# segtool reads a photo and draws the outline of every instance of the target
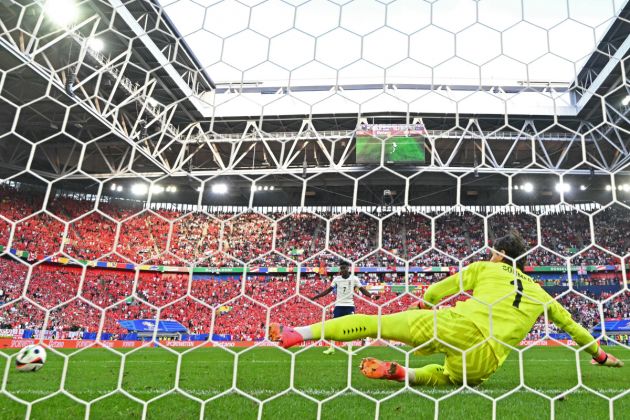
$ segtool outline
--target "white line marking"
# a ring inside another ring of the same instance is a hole
[[[145,388],[127,388],[123,387],[124,390],[137,395],[156,395],[165,393],[171,391],[171,388],[164,388],[148,390]],[[328,396],[337,392],[341,389],[295,388],[312,396]],[[56,391],[18,389],[14,390],[8,389],[7,391],[17,395],[31,395],[35,396],[51,394]],[[226,389],[188,389],[182,387],[183,390],[193,395],[215,395],[224,391]],[[453,392],[455,388],[425,388],[419,387],[415,389],[429,395],[439,394],[445,394]],[[273,395],[284,391],[284,389],[277,390],[269,389],[258,389],[251,391],[246,391],[242,389],[240,390],[252,396],[269,395]],[[361,390],[364,394],[376,396],[387,396],[399,390],[397,389],[381,389]],[[480,388],[476,391],[491,395],[495,394],[500,395],[504,394],[515,388],[502,388],[484,389]],[[111,390],[82,390],[80,393],[75,391],[70,393],[78,394],[99,395],[103,395],[111,392]],[[608,388],[606,389],[596,389],[596,391],[605,394],[618,394],[628,390],[623,388]],[[535,389],[538,391],[549,395],[560,394],[568,389]],[[571,394],[591,394],[593,393],[581,388],[572,392]],[[472,394],[476,395],[476,393],[469,390],[462,390],[456,394]],[[524,389],[520,389],[515,393],[530,393],[530,391]],[[355,395],[352,391],[347,391],[340,395]]]

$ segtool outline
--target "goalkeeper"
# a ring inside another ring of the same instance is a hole
[[[395,362],[385,362],[372,358],[362,359],[360,370],[368,378],[404,381],[408,377],[409,383],[415,385],[480,384],[489,378],[505,361],[512,347],[516,346],[528,333],[540,315],[545,312],[556,325],[568,333],[579,346],[593,356],[593,364],[614,367],[623,367],[623,362],[603,350],[585,328],[573,321],[570,314],[531,278],[523,273],[524,257],[517,261],[517,271],[505,257],[515,260],[526,252],[525,242],[517,233],[511,233],[496,240],[492,247],[500,252],[493,252],[490,260],[472,263],[464,270],[430,286],[424,296],[424,301],[404,312],[380,316],[380,338],[399,341],[414,347],[422,346],[414,353],[421,355],[445,353],[445,365],[430,364],[420,368],[406,368]],[[274,323],[270,325],[269,337],[286,348],[307,340],[318,340],[322,338],[339,341],[349,341],[370,337],[379,337],[379,315],[351,315],[307,326],[293,328]],[[431,310],[442,298],[467,290],[472,291],[473,298],[458,302],[455,306]]]

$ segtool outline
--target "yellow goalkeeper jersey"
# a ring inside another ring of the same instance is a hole
[[[588,331],[573,320],[569,312],[556,301],[530,277],[518,270],[514,273],[514,268],[508,264],[483,261],[472,263],[461,272],[450,276],[428,288],[424,296],[425,301],[433,305],[441,301],[444,297],[464,291],[472,291],[473,298],[463,301],[457,302],[452,311],[469,319],[476,325],[485,337],[491,336],[504,343],[515,346],[526,336],[540,315],[543,314],[546,306],[548,317],[557,326],[567,332],[580,347],[587,346],[586,351],[593,355],[597,353],[598,345]],[[490,343],[501,365],[509,353],[508,348],[492,340]]]

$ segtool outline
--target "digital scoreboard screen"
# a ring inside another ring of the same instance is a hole
[[[384,164],[390,164],[401,163],[414,164],[425,163],[425,142],[426,130],[422,124],[415,124],[413,125],[362,125],[356,132],[356,162],[362,164],[379,164],[381,161],[381,153],[384,153]]]

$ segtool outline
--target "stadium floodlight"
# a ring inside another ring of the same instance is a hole
[[[75,21],[78,15],[77,7],[74,0],[48,0],[45,4],[44,9],[49,18],[59,25],[63,26],[67,26]]]
[[[146,184],[142,183],[137,183],[131,186],[131,192],[136,195],[143,195],[147,193],[148,192],[148,188]]]
[[[623,106],[628,106],[630,103],[630,95],[628,95],[621,101],[623,102],[621,102]]]
[[[110,189],[110,190],[115,191],[116,191],[117,186],[115,183],[111,184]]]
[[[587,186],[582,184],[581,186],[580,184],[580,189],[581,191],[585,191],[587,188]]]
[[[533,191],[534,187],[532,183],[528,182],[524,184],[521,187],[522,190],[529,193]]]
[[[605,191],[610,191],[612,190],[612,186],[610,185],[606,185],[605,189],[607,190]]]
[[[123,186],[121,185],[117,185],[116,190],[118,192],[122,192],[123,190]]]
[[[159,185],[152,185],[151,188],[151,192],[155,194],[159,194],[163,192],[164,192],[165,188]]]
[[[264,191],[266,191],[270,188],[269,187],[265,185],[263,188]]]
[[[270,190],[274,190],[274,186],[270,186],[269,189]]]
[[[515,190],[519,190],[519,186],[518,185],[514,185],[513,189]]]
[[[218,184],[213,184],[211,188],[212,193],[219,194],[225,194],[228,192],[228,188],[226,184],[224,183],[216,183]]]
[[[170,187],[170,192],[174,193],[177,192],[177,187],[173,185],[171,186]]]
[[[90,38],[88,41],[88,48],[89,48],[93,51],[97,52],[101,52],[104,48],[104,42],[102,39],[98,38]]]
[[[571,188],[570,184],[561,182],[562,183],[557,183],[555,186],[555,190],[558,192],[568,192],[572,189]]]

